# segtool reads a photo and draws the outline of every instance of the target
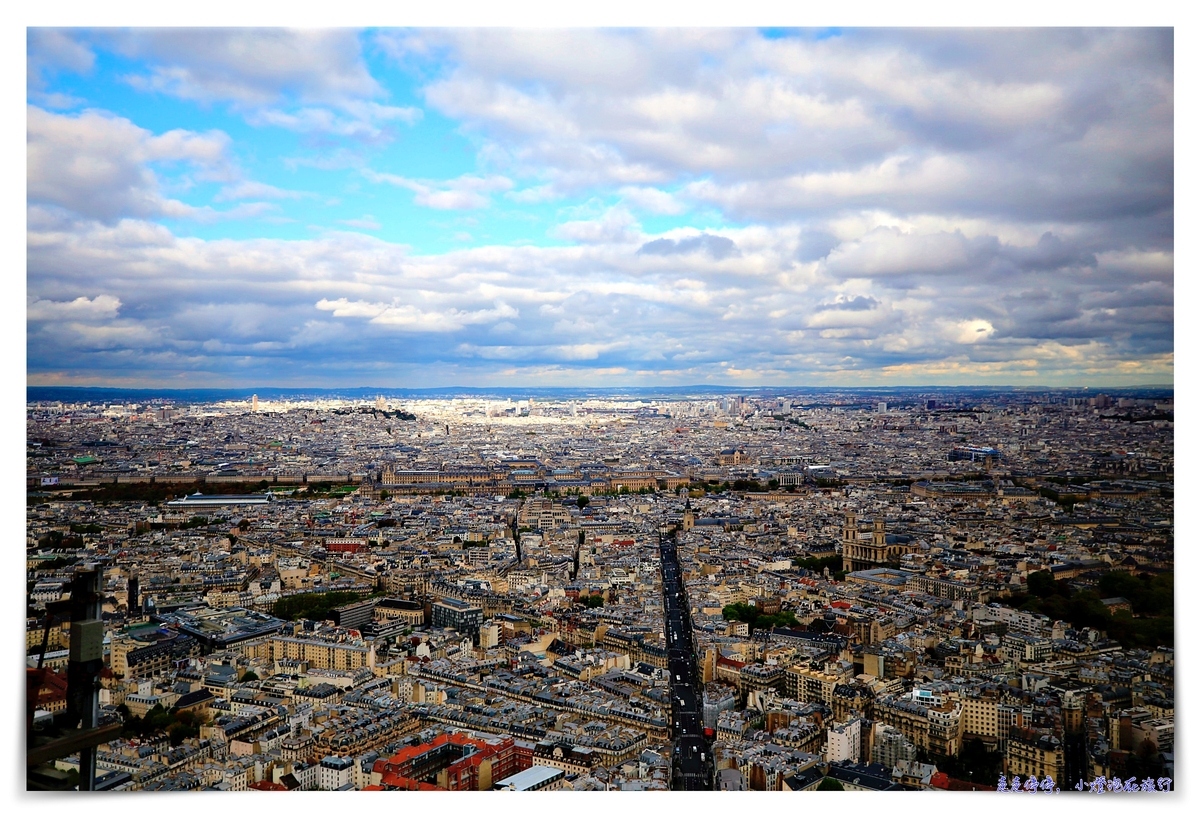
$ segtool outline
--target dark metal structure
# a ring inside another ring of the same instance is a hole
[[[49,764],[56,759],[79,754],[79,791],[96,791],[96,747],[119,736],[122,727],[120,723],[101,725],[99,721],[99,676],[103,666],[103,647],[104,627],[101,617],[101,571],[93,564],[87,564],[77,571],[70,585],[70,598],[47,604],[47,614],[38,666],[27,671],[27,789],[63,789],[61,778]],[[43,666],[49,631],[55,620],[70,620],[69,655],[66,674],[66,708],[54,716],[50,724],[35,724],[35,711],[38,698],[48,671]]]

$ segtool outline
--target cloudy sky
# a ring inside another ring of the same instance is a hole
[[[277,386],[955,384],[1131,385],[1173,382],[1174,233],[1173,38],[1170,30],[340,29],[33,29],[27,38],[27,372],[29,384],[160,386]]]

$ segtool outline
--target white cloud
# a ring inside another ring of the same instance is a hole
[[[552,231],[554,237],[582,243],[625,243],[636,242],[640,235],[640,226],[634,217],[625,208],[617,206],[611,209],[598,219],[570,221],[556,226]]]
[[[347,103],[339,106],[342,112],[322,107],[306,107],[291,111],[274,108],[257,109],[247,115],[248,123],[255,126],[275,126],[302,133],[316,133],[358,138],[379,138],[385,123],[397,121],[410,126],[423,116],[419,108],[386,106],[375,103]]]
[[[973,181],[970,172],[957,156],[933,156],[920,159],[903,155],[891,155],[872,165],[838,171],[817,171],[774,179],[757,179],[729,184],[721,184],[708,180],[691,183],[681,192],[695,200],[716,205],[731,212],[769,218],[783,214],[835,210],[841,207],[867,206],[880,200],[906,196],[927,200],[948,196]]]
[[[32,321],[80,321],[87,322],[107,320],[117,316],[121,303],[119,299],[110,295],[99,295],[91,299],[82,296],[70,301],[32,300],[27,307],[27,320]]]
[[[231,102],[248,106],[267,106],[289,96],[308,103],[330,103],[381,96],[385,92],[369,72],[363,60],[357,32],[346,29],[210,29],[182,28],[174,29],[137,29],[102,33],[122,54],[147,60],[153,65],[148,74],[134,74],[129,79],[135,86],[190,100]]]
[[[625,369],[670,377],[719,378],[728,367],[747,372],[780,371],[806,383],[857,371],[888,377],[946,376],[975,362],[999,379],[1015,371],[999,362],[1035,359],[1039,349],[1093,346],[1088,367],[1146,360],[1149,372],[1161,372],[1172,342],[1170,289],[1154,278],[1140,279],[1144,289],[1130,294],[1119,270],[1064,268],[1053,276],[1015,266],[1004,276],[970,276],[970,286],[928,286],[946,274],[921,272],[902,242],[923,237],[889,232],[872,238],[872,269],[913,269],[903,290],[858,277],[851,290],[822,263],[808,265],[804,286],[781,287],[778,270],[790,270],[803,230],[789,227],[722,231],[742,254],[717,261],[704,251],[649,256],[635,251],[643,243],[699,237],[680,231],[627,242],[628,215],[617,209],[574,229],[592,240],[564,247],[492,246],[423,255],[360,233],[331,233],[309,241],[180,239],[153,225],[127,219],[108,227],[33,209],[30,218],[28,286],[34,317],[77,312],[70,325],[113,325],[108,333],[42,331],[53,323],[30,321],[30,373],[62,370],[63,359],[112,373],[192,358],[197,369],[216,370],[233,358],[266,375],[282,366],[335,378],[368,366],[382,371],[400,365],[388,338],[404,333],[403,366],[464,366],[509,359],[524,373],[546,366],[578,367],[578,382],[594,370]],[[1084,366],[1059,350],[1037,369],[1043,379]],[[993,238],[987,264],[1013,250]],[[935,232],[935,240],[972,244],[975,240]],[[611,241],[602,237],[605,220],[617,228]]]
[[[362,53],[358,32],[347,29],[162,28],[158,29],[80,30],[78,37],[117,51],[124,57],[142,61],[124,79],[131,87],[149,94],[161,94],[204,105],[223,102],[242,114],[251,125],[279,127],[305,134],[317,134],[374,142],[391,140],[394,125],[414,125],[424,114],[419,108],[386,104],[387,90],[371,75]]]
[[[826,262],[827,268],[835,274],[847,277],[873,277],[912,273],[928,274],[961,272],[966,270],[978,254],[978,249],[960,233],[911,234],[892,228],[877,228],[859,240],[839,247],[830,252]]]
[[[225,201],[255,198],[282,199],[299,199],[313,194],[300,191],[286,190],[264,183],[248,180],[243,180],[222,188],[214,198],[214,201]]]
[[[628,186],[622,188],[618,191],[625,202],[634,207],[650,213],[666,215],[676,215],[685,211],[687,206],[670,193],[655,188]]]
[[[143,63],[132,82],[149,92],[229,107],[255,125],[288,128],[319,155],[284,159],[286,167],[358,168],[367,181],[409,190],[417,206],[454,211],[562,200],[551,234],[570,246],[479,246],[435,254],[320,224],[309,241],[181,239],[148,219],[271,218],[296,193],[242,178],[224,134],[177,130],[156,134],[98,110],[67,117],[30,107],[27,258],[30,315],[74,314],[61,334],[30,318],[29,372],[85,367],[114,373],[137,366],[350,376],[359,372],[437,371],[439,378],[498,371],[487,360],[511,360],[518,375],[583,380],[625,372],[674,378],[940,378],[1036,376],[1047,382],[1088,372],[1171,374],[1173,363],[1173,47],[1169,30],[851,31],[818,41],[804,35],[769,41],[754,30],[516,30],[450,29],[369,34],[419,78],[418,99],[448,117],[478,147],[477,172],[445,180],[369,170],[362,143],[377,143],[419,120],[420,109],[395,105],[367,68],[356,32],[154,31],[73,33],[50,37],[29,57],[57,70],[88,70],[91,46],[108,41]],[[637,218],[689,212],[698,216],[677,230],[647,235]],[[460,215],[443,229],[462,243],[496,228],[490,215],[470,224]],[[213,202],[239,202],[225,211],[188,203],[202,180],[223,185]],[[379,219],[366,215],[339,222],[356,230],[380,229]],[[351,202],[358,179],[337,194]],[[52,88],[29,93],[49,104]]]
[[[907,216],[946,210],[959,217],[1002,213],[1014,220],[1070,217],[1087,220],[1170,208],[1173,116],[1170,33],[1156,30],[1052,30],[984,31],[849,30],[833,37],[765,39],[753,30],[601,30],[531,31],[454,29],[379,35],[384,48],[406,64],[432,67],[435,78],[424,88],[427,102],[484,140],[481,154],[511,175],[547,179],[562,193],[594,185],[683,186],[678,197],[717,206],[737,220],[784,222],[820,211],[882,207]]]
[[[370,230],[379,230],[383,226],[372,216],[368,214],[356,219],[348,219],[339,221],[338,223],[357,229]]]
[[[62,70],[83,74],[90,72],[94,66],[95,54],[90,48],[73,37],[67,31],[50,28],[31,28],[27,29],[27,70],[29,84],[36,89],[42,87],[50,74]]]
[[[505,198],[518,203],[527,204],[537,204],[561,198],[562,194],[555,191],[552,185],[547,184],[509,192],[505,194]]]
[[[466,210],[486,208],[492,203],[489,194],[511,190],[514,184],[510,179],[497,175],[482,177],[468,174],[449,180],[415,180],[393,174],[376,172],[365,168],[362,174],[372,182],[389,184],[411,190],[415,193],[414,202],[419,206],[442,210]]]
[[[948,327],[946,333],[949,338],[958,344],[974,344],[990,338],[995,333],[995,329],[989,321],[977,319],[960,321]]]
[[[230,139],[218,130],[203,134],[177,129],[157,136],[125,119],[102,111],[88,110],[74,116],[54,114],[31,105],[27,109],[27,194],[29,202],[54,204],[96,219],[110,221],[123,215],[189,217],[195,210],[190,205],[164,197],[151,163],[185,163],[211,179],[228,178],[233,172],[226,157]]]
[[[494,322],[519,316],[519,312],[507,304],[497,303],[492,309],[464,310],[453,308],[441,311],[425,310],[411,304],[378,304],[359,301],[351,302],[344,298],[333,301],[323,299],[316,304],[317,309],[331,312],[334,317],[353,318],[368,318],[369,323],[408,331],[441,333],[457,331],[467,326]]]

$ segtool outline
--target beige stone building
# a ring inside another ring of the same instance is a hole
[[[1014,730],[1009,738],[1005,755],[1006,773],[1011,776],[1016,775],[1025,778],[1032,776],[1043,778],[1050,776],[1056,781],[1064,781],[1064,755],[1061,742],[1050,734],[1041,734],[1028,730]]]
[[[874,518],[870,528],[862,528],[855,513],[846,513],[843,531],[843,569],[848,572],[864,570],[882,566],[899,559],[903,554],[916,552],[918,548],[914,540],[907,537],[889,536],[886,530],[886,524],[884,518]]]

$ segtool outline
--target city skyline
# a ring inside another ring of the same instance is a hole
[[[598,791],[975,791],[1148,792],[1174,788],[1176,769],[1174,580],[1174,401],[1171,390],[899,389],[663,395],[653,400],[546,392],[525,401],[488,396],[200,395],[168,402],[112,389],[102,398],[30,388],[27,402],[25,632],[28,694],[28,789],[128,791],[484,791],[500,789]],[[69,733],[89,696],[99,712],[90,735]]]
[[[27,383],[158,388],[608,386],[817,386],[1024,385],[1111,388],[1173,383],[1173,33],[1170,29],[1054,30],[456,29],[38,29],[28,30]]]

